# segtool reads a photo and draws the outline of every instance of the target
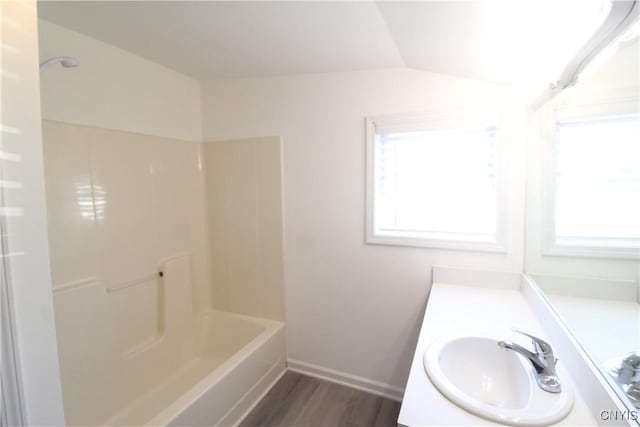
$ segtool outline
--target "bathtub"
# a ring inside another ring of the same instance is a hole
[[[161,264],[164,277],[147,277],[118,286],[110,286],[99,280],[91,279],[55,288],[53,292],[61,377],[66,423],[70,425],[151,425],[158,426],[173,425],[206,426],[235,424],[285,371],[286,356],[284,323],[215,310],[199,314],[194,314],[188,256],[181,256]]]
[[[285,371],[286,352],[285,347],[284,323],[218,311],[213,311],[197,318],[197,356],[161,383],[141,396],[108,421],[106,425],[192,426],[223,426],[236,424],[265,392],[276,382]]]

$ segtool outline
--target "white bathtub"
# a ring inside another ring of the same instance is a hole
[[[197,356],[161,383],[134,401],[106,423],[108,425],[199,426],[233,425],[239,421],[245,413],[255,402],[285,371],[285,340],[283,323],[233,314],[219,311],[215,311],[201,316],[197,322]]]
[[[164,274],[162,280],[154,276],[125,286],[111,287],[96,279],[73,283],[53,290],[56,325],[66,422],[72,426],[105,425],[170,425],[209,426],[234,424],[255,401],[285,371],[285,348],[284,323],[218,311],[195,315],[192,302],[189,256],[179,256],[159,265]]]

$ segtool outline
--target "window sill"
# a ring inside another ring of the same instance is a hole
[[[640,260],[640,249],[636,248],[623,248],[601,247],[574,246],[564,245],[546,245],[542,252],[542,256],[573,257],[609,259],[632,260]]]
[[[507,253],[506,245],[499,242],[491,241],[452,240],[444,240],[436,239],[403,237],[388,235],[368,235],[366,239],[366,244],[375,245],[383,245],[424,248],[441,249],[477,252],[503,253]]]

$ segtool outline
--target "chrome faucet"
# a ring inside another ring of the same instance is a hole
[[[621,358],[615,358],[604,363],[605,367],[609,373],[621,387],[629,399],[636,408],[640,408],[640,352],[632,352]]]
[[[552,393],[557,393],[561,392],[561,384],[555,369],[557,360],[554,356],[553,351],[549,343],[535,336],[519,331],[514,331],[531,338],[533,344],[534,350],[533,352],[526,349],[518,344],[508,341],[501,341],[497,343],[503,349],[513,351],[527,358],[531,363],[536,373],[536,380],[540,388],[545,391]]]

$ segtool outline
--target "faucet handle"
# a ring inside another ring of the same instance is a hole
[[[621,357],[616,357],[605,362],[604,365],[608,372],[626,391],[633,404],[640,407],[640,352],[633,352]]]
[[[619,376],[626,378],[628,382],[637,386],[640,387],[640,352],[633,352],[628,354],[623,357],[619,367]]]
[[[633,352],[624,356],[622,360],[622,365],[627,367],[635,371],[640,371],[640,352]]]
[[[538,356],[542,357],[545,361],[553,366],[555,366],[557,359],[554,358],[553,350],[550,344],[542,339],[538,337],[532,335],[519,330],[514,330],[514,332],[524,335],[528,337],[532,340],[534,347],[535,351]]]

